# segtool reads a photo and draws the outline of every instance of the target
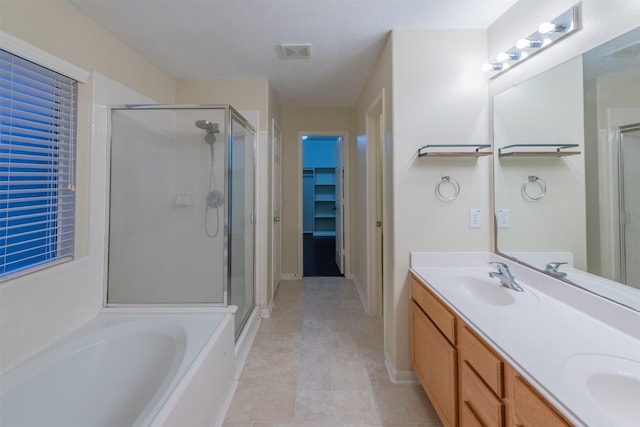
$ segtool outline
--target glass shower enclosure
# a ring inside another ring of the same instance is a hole
[[[187,306],[237,306],[235,324],[237,337],[254,306],[254,237],[255,233],[254,206],[255,130],[243,116],[229,105],[213,106],[142,105],[111,107],[109,235],[106,304],[110,306],[136,305]]]

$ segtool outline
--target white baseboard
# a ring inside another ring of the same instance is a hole
[[[283,273],[282,276],[282,280],[298,280],[302,277],[297,273]]]
[[[363,287],[362,289],[362,285],[354,276],[351,280],[353,281],[356,287],[362,306],[367,314],[369,314],[368,306],[368,302],[364,294]]]
[[[267,307],[263,309],[261,309],[260,316],[262,318],[268,318],[271,316],[272,308],[273,310],[274,299],[272,299]]]
[[[412,370],[398,371],[393,365],[387,352],[385,352],[385,365],[391,381],[395,384],[414,384],[418,383],[417,378]]]

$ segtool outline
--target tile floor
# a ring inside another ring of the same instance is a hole
[[[365,314],[353,283],[341,277],[313,277],[298,281],[286,281],[281,284],[275,299],[271,318],[263,319],[244,368],[237,390],[225,419],[224,427],[269,427],[442,426],[420,385],[408,384],[397,385],[390,381],[384,364],[382,322],[378,319],[369,317]]]

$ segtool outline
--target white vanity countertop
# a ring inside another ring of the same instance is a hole
[[[586,377],[592,373],[618,373],[618,365],[631,370],[634,379],[640,382],[640,313],[636,312],[489,252],[449,253],[412,252],[411,257],[411,271],[424,282],[500,354],[508,361],[571,421],[577,425],[609,427],[626,424],[615,416],[610,417],[606,408],[602,408],[587,390]],[[451,285],[457,274],[485,279],[495,268],[487,264],[488,260],[507,263],[517,282],[526,289],[522,294],[505,288],[516,301],[509,305],[487,304]],[[618,397],[638,402],[638,417],[640,417],[640,396],[627,395]],[[629,392],[636,393],[636,388],[629,388]]]

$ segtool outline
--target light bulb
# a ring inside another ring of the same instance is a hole
[[[505,52],[501,52],[496,56],[496,60],[499,62],[503,62],[509,59],[510,58],[509,54]]]
[[[544,34],[548,33],[555,32],[557,28],[555,24],[552,22],[544,22],[539,25],[538,30],[539,33]]]

